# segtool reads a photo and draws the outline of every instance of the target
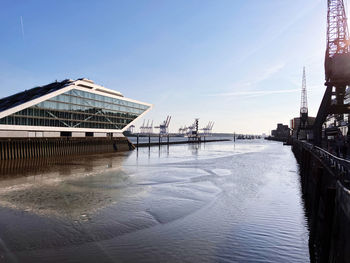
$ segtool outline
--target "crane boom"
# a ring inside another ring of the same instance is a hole
[[[345,72],[340,72],[344,74],[340,74],[339,70],[342,71],[341,69],[344,65],[344,59],[348,61],[348,56],[338,56],[341,54],[349,54],[349,35],[346,15],[343,0],[328,0],[327,9],[327,44],[325,58],[325,73],[327,82],[335,81],[335,77],[339,78],[339,75],[344,75]]]
[[[301,101],[300,114],[300,115],[307,114],[308,112],[307,98],[306,85],[306,78],[305,67],[303,68],[302,85]]]
[[[326,58],[332,57],[336,54],[349,53],[349,35],[346,15],[343,0],[328,0],[327,21],[327,39]]]

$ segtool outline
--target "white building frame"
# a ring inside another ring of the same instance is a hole
[[[141,118],[153,108],[153,104],[142,102],[128,98],[124,97],[120,92],[109,89],[94,83],[90,80],[84,79],[72,81],[68,85],[50,93],[29,101],[17,106],[8,109],[0,112],[0,119],[15,113],[22,110],[30,107],[54,97],[67,92],[73,89],[92,93],[125,101],[130,102],[136,103],[147,106],[149,107],[146,110],[133,120],[129,123],[122,129],[109,129],[87,128],[61,127],[39,126],[15,125],[8,125],[0,124],[0,131],[5,131],[9,132],[11,131],[44,132],[69,132],[84,133],[88,132],[97,133],[121,133],[129,128],[137,119]]]

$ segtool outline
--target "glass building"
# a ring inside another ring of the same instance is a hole
[[[105,88],[94,83],[90,80],[84,79],[66,80],[27,90],[0,100],[0,136],[5,137],[19,136],[20,137],[29,137],[33,136],[40,137],[75,136],[119,136],[125,130],[138,118],[150,110],[153,105],[126,98],[119,92]]]

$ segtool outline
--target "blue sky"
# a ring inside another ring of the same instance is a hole
[[[215,122],[214,132],[269,133],[279,121],[288,124],[291,118],[299,115],[302,66],[306,66],[309,109],[309,115],[315,116],[325,89],[323,64],[326,41],[326,0],[270,0],[266,1],[256,0],[239,1],[231,0],[194,0],[158,1],[134,0],[122,1],[34,0],[30,1],[2,0],[0,4],[0,51],[0,97],[57,80],[86,77],[106,87],[122,92],[125,96],[154,104],[153,110],[143,118],[158,124],[168,115],[172,115],[170,129],[175,132],[180,126],[191,124],[195,118],[200,118],[200,126],[206,125],[210,120]],[[136,124],[141,125],[143,119]]]

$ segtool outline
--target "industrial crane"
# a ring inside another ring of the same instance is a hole
[[[145,118],[143,122],[143,123],[140,127],[140,133],[145,133]]]
[[[196,137],[198,136],[198,132],[199,118],[196,118],[193,124],[187,127],[187,136],[190,137]]]
[[[297,129],[297,138],[299,138],[300,132],[301,130],[306,131],[306,130],[308,127],[308,110],[307,99],[306,82],[306,78],[305,67],[303,68],[302,85],[301,97],[300,114],[300,122]],[[306,133],[305,136],[306,138]]]
[[[187,133],[188,127],[186,126],[182,127],[180,127],[179,130],[179,134],[183,135]]]
[[[160,135],[164,135],[168,134],[168,128],[170,123],[171,117],[172,116],[167,116],[166,120],[161,124],[160,125],[155,127],[155,128],[159,128],[160,130]]]
[[[147,121],[147,124],[145,124],[145,119],[141,127],[140,128],[140,133],[143,134],[149,134],[153,133],[153,119],[150,125],[150,120]]]
[[[325,58],[325,80],[326,90],[321,103],[314,125],[314,140],[315,144],[320,145],[321,143],[322,126],[328,115],[333,114],[340,116],[350,112],[348,105],[344,105],[344,99],[346,88],[346,86],[350,84],[350,60],[349,37],[347,21],[343,0],[328,0],[327,9],[327,42]]]
[[[203,130],[203,135],[207,136],[211,135],[213,126],[214,126],[214,122],[210,121],[207,125],[208,126],[206,126],[200,130]]]

